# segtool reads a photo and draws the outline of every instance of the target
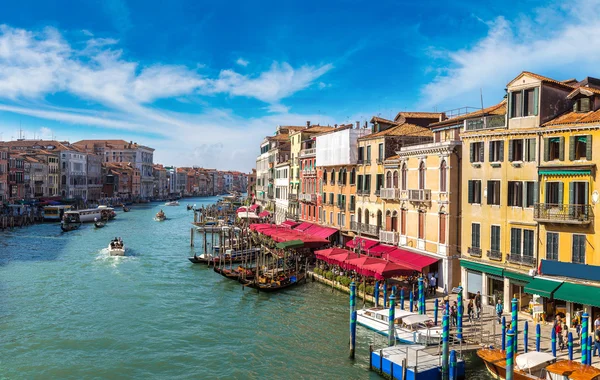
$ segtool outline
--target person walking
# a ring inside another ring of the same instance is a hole
[[[457,325],[457,314],[458,310],[457,301],[454,301],[450,309],[450,316],[452,325],[455,326]]]
[[[561,353],[564,347],[564,341],[562,331],[562,325],[559,318],[556,322],[554,326],[554,328],[558,342],[559,348]]]
[[[430,284],[432,295],[436,296],[437,284],[437,279],[436,277],[432,275],[430,280]]]
[[[481,299],[481,295],[479,291],[478,291],[475,297],[476,319],[477,318],[479,321],[481,314],[482,308]]]
[[[503,311],[503,306],[500,299],[498,299],[495,308],[496,313],[498,322],[498,324],[501,324],[501,322]]]
[[[474,319],[474,304],[473,299],[470,299],[468,305],[467,309],[468,313],[467,312],[468,316],[469,322],[472,323]]]
[[[594,333],[594,347],[592,357],[595,356],[596,356],[596,352],[598,352],[598,356],[600,356],[600,326],[597,326]]]

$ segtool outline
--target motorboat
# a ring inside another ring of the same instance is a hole
[[[394,309],[394,322],[395,330],[394,332],[396,340],[402,343],[411,344],[438,345],[441,337],[441,328],[434,325],[431,317],[410,312],[397,307]],[[389,308],[374,307],[357,310],[357,323],[387,337],[389,326]]]
[[[122,206],[123,212],[129,212],[130,210],[130,208],[129,208],[124,205]]]
[[[589,365],[584,365],[576,361],[560,360],[555,363],[545,367],[546,375],[546,380],[562,380],[569,379],[592,380],[600,380],[600,369]]]
[[[61,229],[63,232],[67,232],[72,231],[78,229],[81,225],[82,224],[80,218],[79,213],[74,211],[68,211],[66,212],[65,212],[61,221]]]
[[[125,247],[123,241],[119,238],[120,239],[115,239],[110,242],[108,246],[109,254],[111,256],[124,256],[125,254]]]
[[[193,209],[193,206],[189,204],[187,206],[187,210],[189,211]]]
[[[526,353],[518,354],[515,359],[515,363],[513,377],[514,380],[522,380],[547,379],[547,368],[556,362],[556,358],[549,353],[531,351]],[[494,348],[482,348],[477,351],[477,354],[484,362],[488,371],[493,379],[502,380],[506,380],[506,352],[500,349]],[[564,379],[562,376],[556,379]]]
[[[160,210],[155,216],[154,220],[157,221],[162,221],[166,220],[166,216],[162,210]]]
[[[179,202],[176,200],[174,201],[170,201],[165,203],[165,206],[179,206]]]
[[[106,222],[100,221],[96,219],[94,222],[95,227],[98,228],[103,228],[106,224]]]
[[[43,215],[44,221],[56,222],[61,221],[63,216],[65,212],[71,210],[72,206],[68,205],[55,205],[51,206],[45,206],[43,210]]]
[[[100,206],[96,208],[85,209],[74,211],[65,211],[64,215],[76,213],[79,215],[79,218],[82,223],[90,223],[95,222],[96,219],[103,220],[108,220],[113,219],[116,215],[113,208],[105,206]]]

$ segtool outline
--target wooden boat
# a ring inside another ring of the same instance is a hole
[[[156,215],[154,219],[156,221],[163,221],[167,219],[166,216],[162,210],[161,209]]]
[[[220,261],[226,264],[236,263],[240,263],[246,260],[252,260],[255,258],[256,254],[260,252],[260,248],[256,248],[234,251],[229,250],[221,256],[217,255],[207,254],[196,255],[188,258],[192,263],[199,264],[207,264],[212,263],[218,265]]]
[[[131,210],[129,208],[124,205],[123,206],[123,212],[128,212]]]
[[[283,276],[279,279],[275,279],[262,276],[257,277],[259,278],[249,281],[251,280],[239,281],[244,285],[254,289],[265,292],[273,292],[285,289],[299,284],[302,280],[306,281],[306,277],[304,273],[300,273],[287,276]]]
[[[95,221],[95,223],[94,224],[96,228],[102,228],[104,227],[106,223],[101,221]]]
[[[547,367],[556,362],[556,358],[548,353],[533,351],[526,353],[518,354],[515,359],[514,375],[513,380],[525,380],[542,379]],[[484,362],[493,379],[505,380],[506,376],[506,352],[499,349],[492,349],[484,348],[478,350],[477,354]]]
[[[215,266],[214,271],[218,273],[227,278],[232,279],[237,281],[241,279],[245,270],[245,279],[250,280],[254,278],[254,271],[244,268],[240,266],[234,269],[228,268],[221,268]]]
[[[395,310],[394,324],[395,328],[394,334],[397,341],[406,344],[438,345],[440,341],[442,333],[441,326],[434,326],[433,318],[404,310],[398,307]],[[389,321],[389,309],[380,307],[362,309],[357,311],[357,323],[384,336],[388,336]]]
[[[189,205],[188,203],[187,208],[188,211],[193,209],[192,205]]]
[[[564,360],[562,360],[550,365],[545,368],[547,373],[546,379],[551,380],[600,380],[600,369],[588,365],[584,365],[579,362]]]
[[[71,212],[69,211],[64,213],[63,218],[61,221],[61,229],[63,232],[67,232],[75,230],[79,228],[82,224],[79,213],[75,212]]]
[[[111,256],[124,256],[125,254],[125,247],[123,241],[119,239],[117,240],[113,240],[109,243],[108,248],[110,257]]]
[[[174,201],[170,201],[165,203],[165,206],[179,206],[179,202],[176,200]]]

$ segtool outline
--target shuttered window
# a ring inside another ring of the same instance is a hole
[[[519,181],[508,181],[508,197],[507,201],[508,206],[519,207],[523,207],[523,183]]]
[[[523,155],[524,151],[523,146],[524,141],[528,141],[527,140],[519,139],[514,139],[509,141],[508,148],[508,160],[509,162],[518,161],[523,161]]]
[[[350,184],[353,185],[356,183],[356,171],[354,167],[351,172],[350,179]]]
[[[480,224],[478,223],[472,223],[472,238],[471,247],[474,248],[480,248]]]
[[[536,149],[536,138],[530,138],[525,140],[524,149],[524,161],[531,162],[536,161],[537,152]]]
[[[578,136],[569,136],[569,160],[591,160],[592,156],[592,135],[580,135]]]
[[[490,205],[500,205],[500,181],[496,180],[490,180],[492,181],[487,181],[487,204]]]
[[[427,215],[423,212],[419,212],[418,215],[418,238],[420,239],[424,239],[425,233],[425,215]]]
[[[504,157],[504,141],[493,141],[489,142],[489,162],[502,162]]]
[[[547,232],[546,241],[546,259],[549,260],[553,260],[557,261],[558,259],[558,242],[559,234],[557,233],[551,232]]]
[[[538,182],[525,182],[525,196],[524,203],[525,201],[524,207],[528,208],[534,206],[534,204],[538,202]]]
[[[474,163],[475,162],[484,162],[484,142],[473,142],[475,143],[470,143],[470,162]]]
[[[401,233],[402,235],[406,235],[406,224],[407,214],[407,210],[403,209],[401,211]]]
[[[522,230],[518,228],[511,228],[511,249],[510,254],[520,256],[521,254],[521,246]]]
[[[440,214],[439,217],[439,243],[442,244],[446,244],[446,214]]]
[[[447,174],[446,161],[442,161],[441,165],[440,166],[440,191],[442,192],[446,192],[447,190]]]
[[[544,161],[552,161],[557,160],[564,161],[564,137],[559,137],[544,138]]]
[[[469,180],[468,183],[468,203],[473,204],[481,204],[481,180]]]
[[[523,246],[522,255],[525,256],[529,257],[533,257],[534,253],[534,231],[532,230],[523,230]]]
[[[491,250],[496,251],[500,251],[500,226],[491,225],[491,237],[490,246]]]
[[[585,235],[572,234],[573,241],[572,248],[572,263],[585,264],[586,237]]]

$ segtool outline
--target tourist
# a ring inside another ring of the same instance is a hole
[[[600,328],[600,315],[598,315],[594,322],[594,330],[596,330],[599,326]]]
[[[481,315],[482,307],[481,300],[481,296],[479,291],[477,291],[477,293],[475,297],[476,318],[479,320]]]
[[[560,318],[561,317],[557,316],[557,323],[555,323],[554,328],[558,342],[560,351],[562,351],[564,347],[564,341],[562,331],[562,325],[560,322]]]
[[[598,356],[600,356],[600,326],[597,326],[594,333],[594,347],[593,351],[592,356],[596,356],[596,351],[598,351]]]
[[[426,276],[423,276],[423,289],[425,296],[427,296],[429,292],[429,284],[428,280]]]
[[[500,299],[498,299],[497,302],[495,309],[499,325],[500,323],[501,325],[501,319],[503,312],[503,306]],[[479,295],[479,292],[478,293]]]
[[[474,304],[473,299],[470,299],[467,307],[468,313],[469,322],[471,322],[472,323],[474,319]]]
[[[435,297],[437,286],[437,278],[434,276],[432,276],[431,279],[430,284],[432,295],[434,295]]]
[[[457,303],[458,302],[454,301],[450,309],[450,313],[451,323],[454,327],[455,326],[457,325],[457,312],[458,310]]]

